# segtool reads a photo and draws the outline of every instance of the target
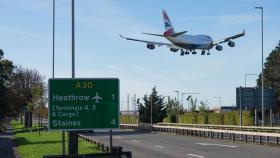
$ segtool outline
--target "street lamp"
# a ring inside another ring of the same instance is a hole
[[[186,100],[188,101],[188,110],[190,107],[190,100],[192,97],[193,96],[189,95]]]
[[[262,41],[261,39],[262,45],[262,77],[261,75],[262,83],[262,126],[264,126],[264,116],[265,118],[264,114],[265,116],[264,111],[264,91],[263,87],[264,89],[263,78],[263,7],[255,7],[255,9],[260,9],[261,11],[261,29]]]
[[[187,99],[185,100],[187,100],[190,101],[188,100],[192,97],[190,96],[194,94],[199,94],[201,93],[182,93],[182,106],[183,104],[183,96],[186,94],[188,94],[189,95]],[[189,102],[188,101],[188,106],[189,106]],[[183,107],[184,107],[184,106],[183,105]]]
[[[257,76],[259,74],[245,74],[245,89],[246,87],[247,76],[251,76],[256,75]]]

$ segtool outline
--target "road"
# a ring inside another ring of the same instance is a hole
[[[132,151],[133,158],[197,158],[263,158],[279,158],[280,153],[280,149],[277,147],[273,147],[265,145],[250,144],[246,144],[242,142],[231,142],[231,141],[215,139],[186,136],[160,133],[150,133],[137,131],[127,130],[117,130],[113,132],[113,146],[122,146],[125,151]],[[84,134],[86,135],[103,142],[109,145],[109,136],[107,132],[101,131],[96,131],[92,134]]]

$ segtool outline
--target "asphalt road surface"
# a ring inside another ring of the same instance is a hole
[[[117,130],[113,132],[113,146],[122,146],[124,151],[132,151],[133,158],[280,158],[280,148],[265,145],[261,145],[249,143],[248,144],[241,142],[232,142],[227,140],[223,140],[206,138],[202,138],[190,136],[175,135],[171,134],[157,133],[150,133],[138,131],[124,130]],[[109,144],[109,133],[102,131],[96,131],[91,134],[84,134],[100,141],[106,144]]]

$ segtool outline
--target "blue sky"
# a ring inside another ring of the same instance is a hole
[[[151,91],[152,87],[156,86],[160,94],[164,96],[176,97],[175,89],[181,92],[197,92],[201,94],[194,96],[201,100],[207,100],[211,107],[217,106],[219,102],[214,97],[221,97],[222,106],[235,105],[235,87],[244,85],[244,73],[259,73],[261,69],[261,54],[260,11],[253,8],[257,6],[264,6],[264,57],[268,56],[269,52],[274,49],[280,38],[280,0],[237,0],[233,1],[219,0],[194,0],[176,1],[144,0],[138,1],[120,0],[116,1],[104,0],[83,0],[76,3],[76,77],[90,78],[99,77],[119,77],[121,85],[121,103],[124,107],[127,94],[136,94],[138,98]],[[15,64],[30,68],[34,68],[50,79],[52,71],[52,0],[0,0],[0,13],[1,17],[0,30],[0,48],[4,50],[6,58],[13,60]],[[211,51],[211,56],[192,55],[182,57],[178,54],[171,52],[165,47],[160,47],[154,50],[147,50],[145,44],[124,40],[119,37],[119,33],[134,38],[167,42],[164,38],[141,35],[142,32],[163,33],[164,29],[161,10],[166,9],[176,31],[186,31],[190,34],[207,34],[216,40],[241,32],[244,27],[247,36],[235,40],[237,47],[229,48],[225,43],[223,52]],[[69,0],[56,0],[56,48],[55,77],[66,78],[71,77],[71,20],[71,4]],[[247,86],[255,86],[256,76],[248,76],[247,81]]]

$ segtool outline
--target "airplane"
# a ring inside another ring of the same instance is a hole
[[[91,100],[95,100],[95,103],[99,103],[99,100],[102,100],[102,97],[99,96],[98,92],[96,92],[96,96],[91,98],[93,99]]]
[[[162,10],[163,17],[165,28],[165,32],[162,34],[147,33],[143,33],[143,34],[155,36],[164,37],[172,43],[166,43],[150,41],[143,40],[126,37],[120,34],[120,37],[125,39],[128,40],[147,43],[146,44],[148,49],[155,49],[155,46],[165,46],[169,48],[171,52],[176,52],[180,49],[180,55],[182,56],[190,54],[197,54],[196,50],[201,50],[201,55],[205,55],[206,51],[208,51],[206,55],[210,55],[210,50],[215,47],[216,51],[222,51],[223,49],[224,48],[220,45],[223,43],[227,42],[229,47],[234,47],[236,43],[232,41],[234,40],[245,35],[245,31],[243,28],[243,32],[232,36],[230,36],[218,41],[213,41],[213,39],[208,35],[194,35],[184,34],[188,31],[176,32],[175,31],[167,14],[165,10]]]

